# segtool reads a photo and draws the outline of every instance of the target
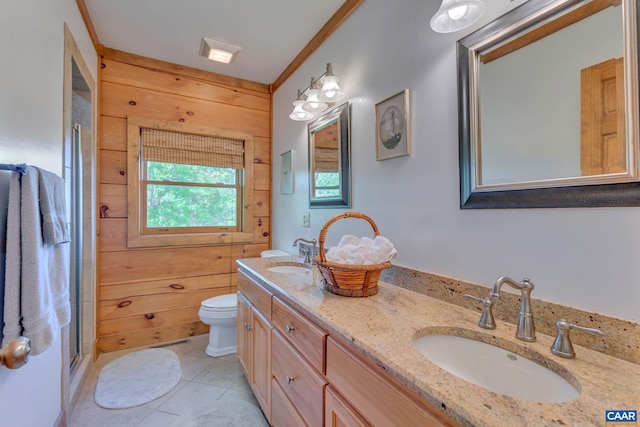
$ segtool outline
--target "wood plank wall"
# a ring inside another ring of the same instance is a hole
[[[181,67],[107,49],[101,57],[99,139],[99,232],[97,326],[97,352],[107,352],[179,339],[208,332],[208,326],[201,323],[197,314],[201,301],[207,298],[236,291],[236,258],[259,256],[260,252],[270,247],[271,135],[271,95],[267,86],[198,71],[181,73]],[[129,249],[126,243],[127,217],[126,116],[131,115],[253,132],[255,137],[254,158],[254,217],[248,222],[253,224],[254,239],[251,244]]]

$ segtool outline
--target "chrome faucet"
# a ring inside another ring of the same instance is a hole
[[[588,328],[572,324],[564,319],[560,319],[555,324],[557,328],[557,335],[551,348],[551,352],[556,355],[565,358],[575,358],[575,352],[569,337],[569,331],[573,329],[596,335],[605,335],[600,329]]]
[[[521,303],[517,326],[516,337],[521,340],[531,342],[536,341],[534,321],[531,308],[530,297],[531,292],[534,288],[534,284],[529,279],[525,278],[520,282],[516,282],[510,278],[503,276],[497,280],[490,294],[489,299],[494,300],[500,297],[500,291],[503,284],[507,284],[512,287],[521,291]]]
[[[316,247],[317,241],[316,239],[308,240],[300,237],[296,238],[293,244],[294,247],[298,246],[298,242],[303,242],[305,243],[300,243],[299,248],[299,254],[304,257],[304,264],[313,264],[313,258],[317,252]]]

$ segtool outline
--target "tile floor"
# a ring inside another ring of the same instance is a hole
[[[101,408],[94,403],[94,391],[100,369],[109,362],[128,353],[141,349],[131,349],[103,354],[98,358],[88,376],[80,397],[70,419],[69,427],[106,427],[111,426],[126,427],[205,426],[269,426],[261,411],[242,411],[244,418],[224,419],[208,413],[214,401],[242,401],[245,408],[247,403],[258,406],[235,354],[216,358],[209,357],[203,352],[208,342],[208,334],[190,338],[190,342],[164,347],[175,352],[180,359],[182,371],[182,379],[171,392],[147,404],[133,408],[117,410]],[[246,417],[248,413],[254,414],[249,421]]]

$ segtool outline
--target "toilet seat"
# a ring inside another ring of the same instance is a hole
[[[236,293],[232,294],[228,294],[214,297],[212,297],[201,302],[201,309],[208,312],[231,312],[237,310],[237,294]]]

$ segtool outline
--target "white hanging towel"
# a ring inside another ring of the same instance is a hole
[[[12,172],[7,220],[7,238],[3,346],[13,339],[21,335],[30,338],[33,356],[42,353],[59,337],[61,328],[70,322],[69,283],[69,235],[66,216],[64,193],[64,180],[52,173],[31,166],[23,177],[19,172]],[[43,218],[47,225],[47,244],[43,238]],[[40,199],[45,200],[41,209]]]

